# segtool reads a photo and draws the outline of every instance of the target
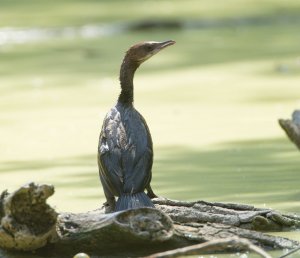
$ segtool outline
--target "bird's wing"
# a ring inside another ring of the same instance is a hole
[[[106,185],[105,187],[109,189],[109,191],[115,195],[119,195],[122,191],[123,185],[123,181],[122,160],[121,162],[122,154],[121,145],[124,144],[126,134],[124,134],[124,128],[121,121],[119,111],[114,107],[107,115],[104,120],[102,129],[99,140],[98,155],[98,161],[100,177],[102,182]]]
[[[152,170],[153,156],[152,139],[147,125],[143,117],[136,111],[137,120],[131,118],[131,126],[136,120],[136,123],[131,127],[135,133],[131,133],[130,130],[127,130],[128,143],[133,142],[133,145],[128,144],[128,147],[124,153],[123,152],[122,160],[124,171],[124,191],[128,193],[134,193],[143,191],[149,184],[151,180],[152,175],[151,168]]]
[[[145,128],[147,135],[147,147],[145,155],[147,156],[148,154],[147,160],[148,160],[147,164],[148,164],[149,173],[148,171],[150,178],[149,183],[150,183],[152,175],[153,156],[153,144],[151,134],[145,119],[144,118],[140,113],[138,113],[142,122],[142,123]]]

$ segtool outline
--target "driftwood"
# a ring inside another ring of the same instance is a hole
[[[46,199],[54,193],[53,185],[38,185],[31,183],[10,194],[3,192],[0,201],[0,248],[11,251],[6,254],[8,258],[12,251],[33,251],[37,254],[49,257],[71,257],[77,253],[84,252],[97,257],[117,255],[122,257],[131,256],[144,256],[159,252],[206,242],[214,240],[236,237],[245,238],[249,240],[254,244],[268,250],[273,249],[295,248],[300,244],[296,241],[265,234],[259,231],[266,230],[293,230],[300,227],[300,218],[295,215],[287,215],[268,209],[258,209],[252,206],[237,204],[211,203],[203,201],[191,202],[185,202],[159,198],[153,200],[156,208],[144,208],[108,214],[104,214],[104,208],[85,213],[65,213],[57,214],[51,207],[46,204]],[[207,248],[206,252],[216,252],[215,248]],[[236,250],[235,246],[232,250]]]
[[[271,231],[290,230],[300,228],[300,216],[289,214],[283,214],[277,211],[270,209],[256,208],[250,205],[227,203],[210,202],[202,201],[189,202],[164,199],[153,199],[153,201],[157,209],[158,209],[169,215],[173,221],[182,224],[190,224],[195,225],[195,223],[217,223],[230,226],[233,228],[247,229],[259,231]]]
[[[300,110],[295,110],[292,115],[292,119],[280,119],[278,120],[279,124],[281,127],[286,133],[288,137],[297,147],[300,151]]]

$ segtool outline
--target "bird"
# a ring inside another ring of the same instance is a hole
[[[157,197],[150,186],[152,175],[153,153],[153,147],[152,138],[147,124],[145,118],[134,108],[134,86],[133,81],[135,72],[141,64],[162,50],[176,43],[172,40],[168,40],[163,42],[151,41],[146,41],[138,43],[130,47],[126,53],[122,62],[120,70],[119,78],[121,89],[116,105],[112,107],[105,117],[103,123],[99,138],[98,151],[98,158],[99,175],[106,200],[104,204],[105,212],[108,213],[144,207],[154,207],[151,199]],[[147,190],[147,195],[144,191]]]

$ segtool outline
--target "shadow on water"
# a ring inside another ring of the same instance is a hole
[[[66,167],[75,166],[75,167],[84,165],[87,166],[93,165],[96,161],[96,154],[94,155],[87,155],[64,158],[62,158],[53,160],[27,161],[15,161],[3,162],[1,163],[0,172],[19,172],[21,169],[26,170],[36,170],[61,167],[61,168]]]
[[[165,196],[170,198],[191,200],[202,199],[213,201],[238,202],[247,203],[260,206],[265,206],[290,211],[300,212],[300,192],[299,187],[300,175],[299,171],[300,165],[299,152],[285,139],[268,139],[266,140],[254,140],[225,143],[206,150],[202,150],[180,146],[173,146],[155,149],[155,155],[152,185],[158,195]],[[78,188],[82,191],[75,197],[79,199],[99,199],[101,193],[95,154],[50,161],[10,162],[1,164],[1,176],[9,175],[14,177],[29,170],[32,175],[43,173],[52,175],[47,183],[53,183],[57,188],[77,192]],[[29,180],[35,180],[33,175]],[[96,189],[91,194],[90,189]]]
[[[98,172],[96,154],[94,155],[87,155],[47,160],[14,161],[2,162],[0,168],[0,177],[6,177],[10,178],[21,177],[24,182],[37,181],[41,183],[49,183],[55,185],[56,189],[61,188],[76,193],[76,189],[82,189],[94,187],[99,187]],[[88,196],[100,199],[99,195],[95,196]]]
[[[235,142],[218,145],[215,149],[205,150],[195,150],[184,147],[175,147],[158,150],[156,162],[154,168],[154,175],[155,189],[158,189],[162,194],[171,198],[186,199],[204,199],[213,201],[240,202],[283,209],[290,211],[300,211],[300,192],[299,187],[300,173],[299,175],[300,164],[299,153],[289,142],[284,139],[270,139],[266,140],[259,140]]]

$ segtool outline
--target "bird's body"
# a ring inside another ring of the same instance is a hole
[[[133,77],[136,70],[141,63],[156,53],[161,49],[176,42],[173,41],[161,42],[150,42],[140,43],[130,48],[125,57],[122,64],[120,74],[120,79],[122,90],[117,103],[105,117],[99,139],[98,154],[98,162],[100,178],[109,207],[108,211],[116,211],[142,207],[153,207],[151,200],[155,195],[150,187],[150,183],[152,175],[153,149],[151,135],[145,120],[139,112],[133,107]],[[147,53],[150,45],[153,51],[160,46],[161,48],[149,56]],[[139,59],[138,50],[142,49],[140,55],[142,59]],[[148,196],[143,192],[147,188]],[[117,202],[115,202],[115,196],[119,197]]]
[[[112,196],[117,196],[140,193],[143,192],[146,187],[150,185],[152,164],[153,158],[153,153],[151,136],[145,121],[136,109],[131,105],[123,105],[119,103],[112,108],[105,118],[102,131],[100,137],[99,145],[100,149],[99,152],[100,160],[99,158],[100,178],[105,192]],[[129,208],[133,208],[139,203],[133,203]],[[150,201],[148,206],[152,206]]]

